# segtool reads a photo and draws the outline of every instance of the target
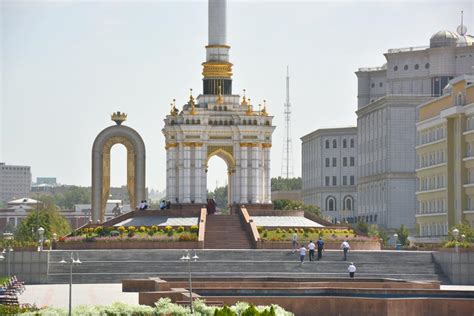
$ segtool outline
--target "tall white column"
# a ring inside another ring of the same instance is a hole
[[[175,187],[178,187],[177,197],[179,203],[183,203],[184,197],[184,177],[185,179],[184,170],[184,148],[183,144],[180,144],[179,147],[177,164],[178,166],[178,185]]]
[[[208,45],[226,45],[226,9],[227,5],[226,0],[209,0],[208,5],[209,24],[208,35]]]
[[[248,181],[247,183],[248,175],[248,162],[247,158],[248,152],[247,147],[243,146],[240,149],[241,166],[240,167],[240,189],[241,187],[240,203],[245,204],[249,203],[248,202],[248,198],[247,194],[248,188]]]
[[[264,156],[264,179],[265,183],[264,187],[265,195],[264,199],[264,203],[271,203],[271,185],[270,164],[270,151],[271,147],[267,146],[263,148]]]
[[[195,191],[194,199],[195,203],[203,203],[205,200],[202,190],[203,174],[204,173],[203,166],[203,147],[201,146],[196,146],[195,149],[195,159],[194,172],[195,186],[194,193]]]
[[[260,203],[260,185],[259,185],[261,180],[260,177],[260,168],[259,164],[260,152],[260,147],[258,146],[255,146],[251,147],[251,197],[252,203]]]
[[[184,186],[183,203],[190,203],[191,201],[191,195],[190,197],[191,191],[191,149],[190,147],[185,145],[184,148],[184,159],[183,163],[184,175]]]
[[[177,195],[176,196],[177,191],[178,191],[176,186],[178,185],[176,170],[177,156],[176,158],[177,151],[175,146],[172,146],[167,148],[167,196],[170,201],[175,202]]]

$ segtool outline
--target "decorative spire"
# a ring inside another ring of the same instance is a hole
[[[246,111],[246,115],[253,115],[253,108],[251,104],[251,99],[248,99],[247,109]]]
[[[464,36],[467,32],[467,28],[463,23],[463,11],[461,11],[461,23],[457,28],[457,33],[461,35],[462,36]]]
[[[172,101],[171,106],[170,115],[175,116],[177,115],[179,111],[178,110],[176,107],[175,102],[177,100],[173,99],[173,103]]]
[[[224,102],[221,91],[221,85],[219,85],[218,88],[218,96],[216,100],[216,103],[221,105],[221,104],[225,103]]]
[[[264,116],[268,116],[267,110],[266,107],[267,107],[266,104],[266,100],[263,100],[264,104],[263,110],[260,112],[260,115]]]
[[[246,97],[246,89],[243,89],[243,96],[241,104],[242,106],[246,106],[248,103]]]
[[[127,114],[123,113],[124,112],[116,111],[118,112],[114,112],[111,116],[111,120],[115,122],[117,125],[121,125],[127,118]]]
[[[191,115],[195,115],[196,114],[195,103],[194,98],[192,94],[192,87],[190,90],[190,96],[188,104],[189,105],[191,106]]]

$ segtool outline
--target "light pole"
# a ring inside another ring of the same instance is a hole
[[[43,251],[43,238],[45,230],[43,227],[39,227],[37,231],[38,231],[39,239],[39,246],[38,251]]]
[[[77,259],[74,259],[74,256],[72,252],[71,251],[70,258],[71,259],[65,260],[63,256],[63,259],[58,263],[65,264],[69,264],[70,266],[69,279],[69,311],[68,315],[71,316],[72,314],[72,279],[73,265],[75,264],[79,264],[83,263],[79,260],[79,256],[76,254]]]
[[[193,254],[195,255],[191,258],[187,249],[186,251],[186,255],[182,255],[184,256],[180,258],[181,261],[186,262],[188,263],[189,283],[189,294],[190,304],[191,314],[193,314],[193,307],[192,288],[191,269],[191,260],[194,260],[195,263],[199,258],[196,254],[196,253]]]
[[[3,237],[7,242],[5,246],[7,247],[2,251],[2,254],[6,254],[8,256],[7,261],[8,276],[10,279],[11,273],[11,253],[13,252],[13,248],[11,246],[11,242],[13,239],[14,238],[12,233],[8,232],[4,232],[6,233],[3,233]]]
[[[398,247],[398,235],[396,232],[393,236],[395,241],[395,249],[398,250],[399,250]]]
[[[452,233],[455,239],[455,251],[458,252],[458,245],[457,238],[458,240],[459,230],[456,228],[455,227],[452,231]]]

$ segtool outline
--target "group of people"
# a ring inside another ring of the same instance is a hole
[[[207,214],[212,214],[216,213],[217,208],[216,207],[216,203],[214,199],[213,198],[209,198],[208,200],[207,198],[207,204],[206,206],[207,210]]]
[[[147,210],[149,206],[147,200],[143,200],[139,203],[138,208],[140,210]]]
[[[170,209],[171,205],[171,202],[169,200],[167,201],[163,199],[162,201],[161,199],[159,206],[160,210],[169,209]]]
[[[316,245],[311,239],[306,247],[302,244],[298,249],[298,236],[295,232],[292,239],[293,251],[294,254],[298,250],[301,265],[303,265],[306,257],[306,253],[309,252],[309,261],[314,261],[315,251],[317,248],[317,260],[322,260],[322,255],[324,248],[324,242],[321,237],[317,240]],[[347,262],[347,254],[350,248],[350,246],[347,240],[345,240],[341,243],[340,247],[343,251],[343,260]],[[348,268],[349,275],[352,279],[355,274],[356,268],[353,262],[351,262]]]

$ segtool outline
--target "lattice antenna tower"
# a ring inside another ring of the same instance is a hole
[[[293,177],[292,144],[291,131],[291,114],[290,91],[290,86],[289,82],[290,80],[289,73],[289,69],[287,65],[286,88],[286,100],[284,106],[284,112],[285,126],[283,146],[283,154],[281,176],[287,179]]]

